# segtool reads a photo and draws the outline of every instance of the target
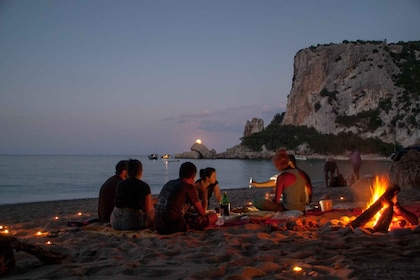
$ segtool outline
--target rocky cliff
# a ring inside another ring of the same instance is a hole
[[[337,134],[341,132],[352,132],[364,138],[369,137],[377,137],[388,143],[398,143],[404,146],[408,146],[417,142],[419,137],[420,105],[419,88],[415,88],[419,80],[420,50],[407,48],[407,44],[387,44],[383,42],[347,42],[342,44],[324,45],[301,50],[295,55],[293,80],[283,124],[313,127],[318,131],[325,134]]]

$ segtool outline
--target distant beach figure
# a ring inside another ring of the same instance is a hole
[[[163,187],[159,195],[156,206],[155,227],[159,234],[169,234],[177,232],[185,232],[190,229],[202,230],[209,226],[214,224],[218,220],[216,213],[211,213],[207,214],[199,199],[197,190],[194,185],[197,172],[196,166],[190,162],[185,162],[180,166],[178,179],[168,181]],[[187,213],[187,211],[192,205],[195,209],[195,213]]]
[[[217,174],[215,169],[211,167],[208,167],[204,169],[200,169],[200,179],[196,181],[194,185],[197,189],[202,205],[204,209],[209,209],[210,201],[210,197],[211,199],[213,192],[218,203],[220,203],[222,196],[220,190],[219,184],[217,180]]]
[[[288,155],[290,162],[290,164],[289,162],[291,168],[296,168],[305,179],[306,204],[310,204],[312,200],[312,190],[313,188],[311,180],[309,175],[302,169],[296,166],[296,158],[292,155]],[[278,177],[281,173],[280,174],[276,174],[272,176],[269,180],[262,182],[258,182],[253,180],[250,183],[251,186],[259,188],[269,188],[269,187],[273,188],[272,193],[274,194],[276,190],[276,182]]]
[[[150,186],[145,182],[141,180],[143,172],[142,164],[139,160],[133,159],[129,159],[127,167],[128,179],[122,181],[117,184],[115,202],[115,206],[110,218],[111,226],[117,230],[135,230],[147,228],[153,226],[154,214],[154,210],[152,202]]]
[[[116,187],[119,182],[127,178],[127,166],[128,160],[122,160],[117,163],[115,170],[115,174],[107,179],[101,187],[100,189],[98,201],[98,219],[103,222],[110,222],[110,216],[114,208]]]
[[[353,174],[355,181],[358,181],[360,177],[359,174],[362,162],[361,157],[361,155],[357,148],[354,146],[352,146],[350,150],[351,150],[351,152],[349,156],[350,161],[352,165],[353,170]]]
[[[305,190],[307,187],[307,180],[301,171],[298,170],[290,159],[285,149],[279,149],[276,153],[272,160],[274,165],[280,172],[276,181],[276,186],[274,199],[256,198],[253,201],[254,206],[261,210],[272,211],[277,211],[298,210],[304,212],[306,203],[310,199],[307,195]]]
[[[324,166],[324,172],[325,186],[330,186],[334,180],[335,172],[337,169],[337,176],[340,174],[338,166],[334,158],[328,157],[330,158],[327,158],[325,163]],[[330,179],[330,183],[329,181]]]

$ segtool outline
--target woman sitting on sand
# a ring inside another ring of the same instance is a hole
[[[152,202],[150,186],[148,184],[141,180],[143,170],[142,168],[142,164],[139,160],[131,159],[128,162],[127,167],[128,179],[120,182],[117,185],[115,197],[115,206],[110,218],[110,222],[113,229],[120,230],[134,230],[143,229],[148,227],[152,227],[154,218],[154,209]]]
[[[211,167],[209,167],[200,170],[200,179],[196,181],[194,185],[197,189],[203,208],[204,209],[209,209],[210,199],[214,192],[216,200],[220,203],[222,196],[220,190],[219,184],[217,180],[217,175],[215,169]]]
[[[307,195],[305,191],[306,179],[290,160],[288,155],[285,149],[280,149],[275,155],[272,160],[274,165],[280,172],[276,181],[275,195],[274,200],[262,198],[255,198],[253,201],[254,206],[261,210],[270,211],[277,211],[298,210],[304,213],[307,199]]]

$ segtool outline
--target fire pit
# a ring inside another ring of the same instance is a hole
[[[389,177],[379,177],[377,176],[372,187],[372,198],[367,209],[362,212],[363,213],[350,223],[350,227],[354,229],[358,227],[363,227],[368,228],[373,232],[386,232],[393,228],[404,228],[409,223],[412,225],[418,225],[418,217],[399,204],[397,195],[400,190],[399,186],[395,184],[389,184]]]

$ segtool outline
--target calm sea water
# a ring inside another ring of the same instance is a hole
[[[160,160],[149,160],[146,155],[132,156],[120,156],[112,155],[108,156],[42,155],[0,155],[0,205],[27,202],[88,198],[96,198],[103,183],[106,179],[115,173],[115,165],[119,160],[132,158],[139,159],[143,164],[143,180],[149,184],[153,194],[158,194],[163,186],[168,180],[177,178],[180,165],[187,160],[182,159],[176,162],[164,162]],[[265,181],[277,172],[270,160],[249,160],[201,159],[199,160],[188,160],[194,163],[198,169],[208,167],[214,167],[217,172],[218,180],[222,189],[247,188],[250,175],[257,181]],[[306,171],[310,176],[314,184],[323,184],[323,160],[306,160],[297,162],[298,166]],[[387,172],[392,162],[387,161],[364,161],[361,172],[361,176],[368,174],[377,174]],[[337,161],[341,172],[345,177],[351,174],[351,166],[348,161]]]

